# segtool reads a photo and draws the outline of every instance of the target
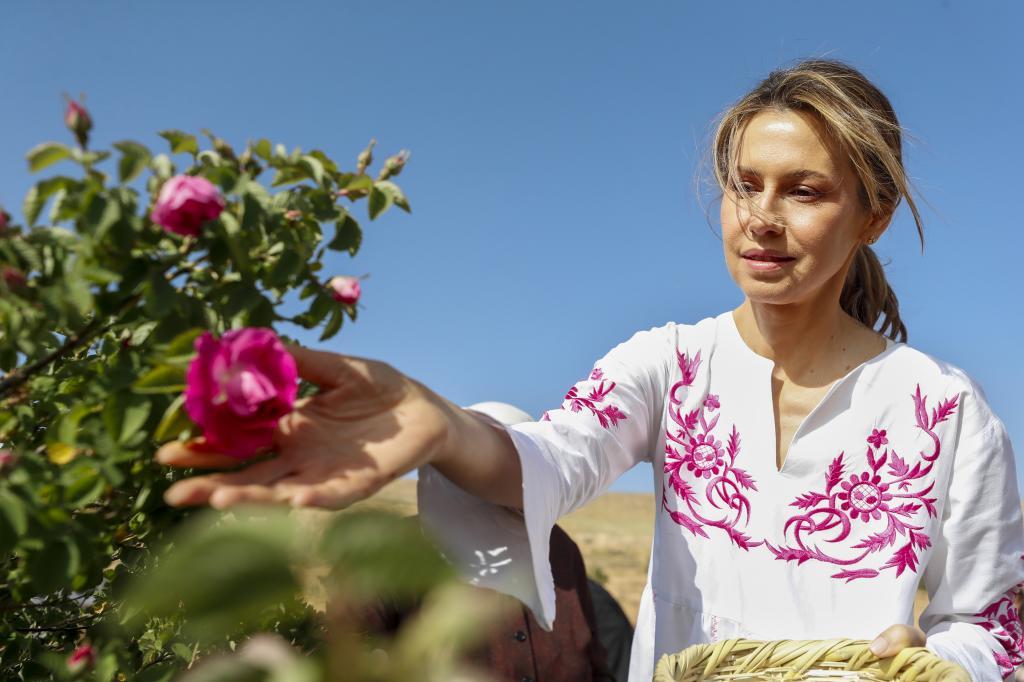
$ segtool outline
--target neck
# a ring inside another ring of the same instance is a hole
[[[837,300],[782,305],[753,302],[747,299],[734,312],[735,322],[742,338],[755,353],[774,361],[778,374],[795,379],[815,377],[819,380],[830,374],[848,369],[856,356],[867,352],[871,355],[881,351],[877,346],[881,337],[852,318],[840,307]],[[865,348],[866,343],[875,345],[873,351]]]

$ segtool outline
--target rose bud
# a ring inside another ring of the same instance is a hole
[[[64,121],[67,128],[75,135],[76,139],[81,147],[86,148],[88,141],[88,134],[93,126],[91,118],[88,112],[82,104],[69,98],[64,117]]]
[[[377,180],[386,180],[391,177],[398,176],[409,158],[410,154],[409,150],[403,150],[398,153],[390,157],[385,161],[382,169]]]
[[[302,211],[295,209],[284,212],[284,218],[289,221],[296,221],[302,218]]]
[[[27,279],[24,273],[16,267],[4,265],[0,270],[0,275],[9,289],[17,289],[27,285]]]
[[[297,394],[297,370],[294,360],[272,330],[263,328],[245,328],[227,332],[219,340],[207,331],[196,340],[197,355],[190,364],[186,375],[185,410],[194,422],[201,427],[205,441],[203,448],[243,459],[254,456],[273,445],[273,436],[279,419],[291,411]]]
[[[367,147],[358,155],[357,160],[356,174],[362,175],[367,167],[372,164],[373,159],[372,150],[376,143],[376,139],[371,139],[371,140]]]
[[[67,661],[67,667],[71,673],[77,673],[87,668],[91,668],[95,665],[96,653],[92,646],[85,644],[76,648]]]
[[[328,282],[328,286],[335,300],[347,305],[354,305],[358,302],[361,292],[360,280],[356,277],[348,276],[335,276]]]
[[[225,203],[215,186],[203,177],[183,175],[178,175],[166,181],[161,189],[156,203],[150,217],[154,223],[159,224],[167,231],[186,236],[198,236],[203,223],[217,218],[224,209]]]
[[[10,223],[11,218],[9,214],[0,207],[0,234],[4,233]]]

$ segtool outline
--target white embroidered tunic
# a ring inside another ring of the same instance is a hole
[[[962,665],[976,682],[1001,679],[1022,662],[1022,633],[1011,590],[1024,579],[1024,535],[1013,453],[1002,422],[992,413],[979,386],[961,370],[901,343],[888,342],[887,348],[837,381],[795,432],[781,471],[776,466],[771,360],[754,353],[739,336],[731,311],[692,325],[671,324],[637,334],[600,359],[589,376],[570,389],[561,407],[546,413],[541,421],[507,427],[517,448],[523,472],[524,514],[482,501],[456,487],[429,466],[420,470],[419,499],[421,517],[438,537],[447,556],[475,583],[520,598],[548,628],[556,617],[548,550],[549,531],[557,519],[604,492],[617,477],[643,459],[653,464],[656,507],[653,547],[632,648],[630,681],[651,680],[657,659],[693,644],[739,637],[763,639],[873,638],[893,623],[913,625],[915,593],[922,578],[931,600],[920,622],[932,652]]]

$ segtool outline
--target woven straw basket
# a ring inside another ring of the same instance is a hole
[[[700,680],[714,682],[761,680],[868,681],[893,680],[900,682],[972,682],[962,667],[939,658],[925,648],[907,648],[895,657],[880,660],[868,650],[869,641],[844,639],[799,641],[793,640],[762,641],[742,639],[730,639],[711,644],[694,645],[677,654],[663,656],[656,667],[653,682],[694,682]]]

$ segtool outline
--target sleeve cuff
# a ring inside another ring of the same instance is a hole
[[[551,495],[556,492],[554,471],[548,463],[542,449],[527,435],[506,427],[513,441],[520,459],[523,483],[523,512],[485,501],[461,489],[429,465],[419,468],[417,488],[418,506],[422,524],[436,541],[445,557],[470,584],[494,590],[516,598],[530,609],[543,628],[551,631],[555,616],[555,593],[549,555],[551,529],[556,521],[556,504]]]

